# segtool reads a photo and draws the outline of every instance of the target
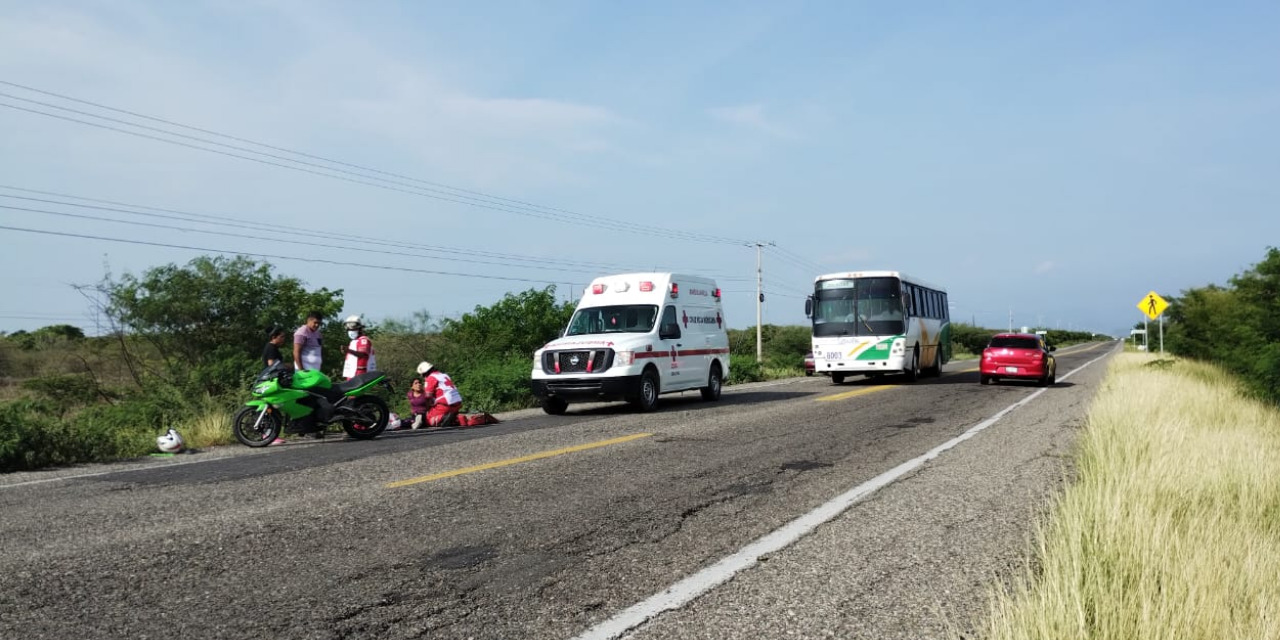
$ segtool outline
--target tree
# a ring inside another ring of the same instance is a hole
[[[31,332],[20,330],[8,336],[18,347],[24,350],[30,350],[45,347],[49,347],[59,343],[83,340],[85,336],[83,330],[72,325],[61,324],[46,326]]]
[[[1246,385],[1272,401],[1280,401],[1280,250],[1269,248],[1265,259],[1243,273],[1231,278],[1229,287],[1208,286],[1184,291],[1182,296],[1172,300],[1168,311],[1169,323],[1166,328],[1166,345],[1172,353],[1218,363],[1241,378]]]
[[[309,311],[319,311],[329,325],[343,307],[343,291],[323,288],[310,292],[298,278],[274,276],[271,265],[240,256],[234,258],[201,256],[182,266],[172,264],[148,270],[140,276],[126,275],[114,282],[103,283],[109,300],[107,312],[123,331],[140,336],[152,345],[165,365],[164,375],[172,382],[192,382],[212,394],[241,383],[237,374],[256,360],[270,327],[279,326],[291,330],[300,325]],[[325,363],[337,363],[339,350],[343,344],[340,326],[328,326],[325,337]]]
[[[559,335],[567,324],[574,310],[573,302],[556,303],[554,285],[540,290],[533,289],[517,294],[506,294],[500,301],[489,307],[477,306],[474,311],[455,319],[441,320],[441,336],[454,345],[471,353],[500,358],[512,355],[530,357],[534,351]]]

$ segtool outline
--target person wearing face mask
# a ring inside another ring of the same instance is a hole
[[[376,357],[371,340],[364,332],[365,327],[360,315],[354,315],[347,318],[344,322],[350,342],[344,351],[345,357],[343,371],[343,377],[348,380],[376,369]]]

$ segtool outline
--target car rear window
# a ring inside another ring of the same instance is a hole
[[[993,337],[988,346],[991,348],[1008,348],[1035,349],[1039,349],[1039,341],[1033,338],[1011,337]]]

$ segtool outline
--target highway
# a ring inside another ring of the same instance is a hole
[[[641,415],[620,404],[571,407],[568,416],[553,417],[536,410],[508,414],[502,424],[463,430],[394,432],[369,443],[340,439],[255,450],[234,446],[186,455],[0,476],[0,638],[615,638],[944,637],[948,628],[966,630],[985,610],[987,589],[1019,567],[1034,520],[1068,476],[1071,445],[1118,343],[1097,343],[1058,350],[1058,384],[1046,389],[1019,382],[980,387],[974,361],[949,363],[942,377],[907,384],[856,379],[838,387],[822,376],[727,388],[720,402],[704,403],[695,393],[663,397],[659,412]]]

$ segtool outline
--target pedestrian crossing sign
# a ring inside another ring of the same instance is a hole
[[[1149,319],[1154,321],[1165,311],[1169,303],[1154,291],[1151,291],[1142,299],[1138,302],[1137,306]]]

